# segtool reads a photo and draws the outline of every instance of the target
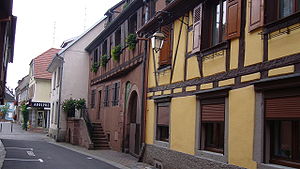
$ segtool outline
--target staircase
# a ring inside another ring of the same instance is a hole
[[[101,123],[94,123],[92,124],[93,128],[91,135],[91,139],[94,145],[94,149],[99,150],[106,150],[110,149],[110,148],[107,138],[106,134],[105,134],[101,125]]]

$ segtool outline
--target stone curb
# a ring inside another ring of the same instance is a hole
[[[74,151],[78,153],[85,154],[83,155],[89,156],[96,159],[100,160],[111,165],[121,169],[131,169],[127,167],[115,162],[108,160],[104,158],[99,157],[88,153],[77,150],[73,148],[69,147],[53,142],[48,142],[48,143],[56,145],[70,150]]]
[[[2,143],[1,138],[0,140],[0,168],[2,168],[2,164],[3,165],[6,154],[6,152],[3,144]]]

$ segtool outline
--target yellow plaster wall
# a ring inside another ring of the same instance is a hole
[[[255,80],[260,79],[260,73],[258,72],[259,73],[255,73],[247,75],[241,77],[241,82],[247,82]]]
[[[225,80],[219,82],[219,85],[220,87],[234,84],[235,83],[235,79],[233,78]]]
[[[195,154],[195,140],[196,118],[196,96],[191,96],[187,97],[173,98],[171,104],[171,110],[170,125],[171,129],[170,136],[170,148],[177,151],[193,155]]]
[[[230,54],[230,67],[231,71],[233,69],[237,69],[238,67],[238,58],[239,44],[239,40],[237,39],[233,39],[232,41],[231,39]]]
[[[262,29],[254,30],[256,31],[249,32],[249,24],[250,20],[248,19],[246,23],[245,32],[245,61],[244,65],[247,66],[262,62],[263,60],[263,40],[261,40],[261,36],[257,33],[259,33],[263,30]],[[246,18],[250,18],[250,10],[249,5],[247,5],[247,9]],[[247,1],[250,2],[250,0]]]
[[[226,50],[225,52],[224,50],[222,55],[215,56],[211,58],[209,57],[211,56],[207,56],[203,57],[205,58],[203,62],[203,76],[208,76],[219,73],[224,72],[225,72],[225,66]],[[219,54],[221,54],[221,52],[216,52]]]
[[[165,90],[164,89],[163,94],[171,94],[171,90]]]
[[[183,24],[182,26],[182,30],[180,39],[179,44],[176,61],[175,65],[174,70],[173,76],[172,83],[177,82],[183,81],[184,79],[184,66],[186,50],[187,36],[186,38],[187,30],[187,26]],[[178,20],[177,19],[174,23],[174,31],[173,50],[173,56],[172,58],[174,63],[175,56],[180,29],[182,22]],[[184,22],[188,22],[188,18],[186,16]]]
[[[188,32],[188,43],[187,46],[188,44],[187,52],[189,52],[187,53],[192,52],[193,48],[193,31],[189,31],[191,32]]]
[[[35,79],[36,84],[35,85],[35,92],[34,96],[33,101],[46,102],[50,102],[50,98],[51,84],[51,80],[41,79]]]
[[[167,69],[169,70],[166,70],[157,74],[159,75],[157,76],[158,78],[158,84],[159,86],[168,84],[170,83],[170,79],[171,69]]]
[[[182,92],[182,88],[175,88],[173,91],[173,93],[178,93]]]
[[[300,53],[300,47],[299,43],[300,35],[300,29],[298,29],[296,30],[289,33],[291,34],[286,34],[275,37],[269,40],[269,44],[268,49],[269,58],[267,59],[271,60],[294,54],[299,53]],[[299,24],[289,27],[291,28],[297,26],[299,26],[300,24]],[[284,31],[284,28],[283,30],[280,31]]]
[[[187,60],[187,77],[188,81],[189,79],[198,78],[200,77],[200,73],[198,64],[197,57],[195,56],[192,57]]]
[[[294,65],[290,65],[292,66],[288,66],[274,69],[269,70],[268,75],[269,76],[276,76],[280,75],[289,74],[294,72]]]
[[[214,88],[213,87],[213,83],[208,83],[204,84],[201,84],[200,87],[201,90],[208,89]]]
[[[154,70],[155,72],[154,68],[153,53],[151,49],[148,56],[149,67],[148,65],[148,87],[151,88],[156,86],[155,81]],[[152,48],[150,43],[150,49]]]
[[[154,127],[155,119],[154,121],[155,117],[155,105],[154,100],[147,100],[147,104],[146,119],[146,124],[145,128],[146,126],[145,140],[146,144],[153,144],[154,140]]]
[[[195,91],[197,88],[197,86],[190,86],[186,87],[186,89],[187,93],[189,91]]]
[[[229,121],[228,126],[229,124],[228,143],[228,159],[229,163],[235,165],[251,169],[256,169],[256,164],[253,160],[253,148],[254,126],[255,100],[255,95],[254,86],[251,86],[229,91]]]

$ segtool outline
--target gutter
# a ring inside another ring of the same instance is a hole
[[[57,133],[57,140],[55,141],[58,141],[58,139],[60,128],[60,121],[61,105],[61,96],[62,86],[62,82],[63,76],[62,78],[63,72],[63,70],[64,58],[62,57],[59,58],[62,59],[61,65],[60,78],[60,85],[59,94],[59,98],[58,103],[59,101],[58,117],[57,130],[58,128]]]

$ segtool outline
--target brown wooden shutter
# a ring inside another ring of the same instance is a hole
[[[293,97],[274,98],[264,100],[266,101],[265,102],[265,106],[266,118],[300,118],[300,96],[295,96]]]
[[[225,104],[223,103],[219,103],[221,104],[212,104],[202,105],[201,108],[201,115],[202,121],[207,122],[215,122],[224,121],[225,108]]]
[[[236,38],[240,36],[241,18],[241,0],[227,0],[227,24],[226,35],[226,39],[231,39]]]
[[[169,117],[170,111],[169,106],[158,106],[157,111],[157,124],[160,125],[169,126]]]
[[[165,38],[164,42],[163,43],[162,49],[160,51],[159,64],[160,66],[165,65],[170,65],[172,60],[172,56],[171,56],[172,54],[171,45],[172,47],[171,42],[171,25],[169,25],[161,27],[161,32],[164,34]]]
[[[198,52],[200,51],[201,47],[201,37],[202,21],[202,2],[200,5],[194,8],[193,17],[194,17],[193,28],[193,53]]]
[[[249,31],[251,31],[262,26],[264,21],[264,11],[263,0],[251,0],[250,5],[250,16]]]

